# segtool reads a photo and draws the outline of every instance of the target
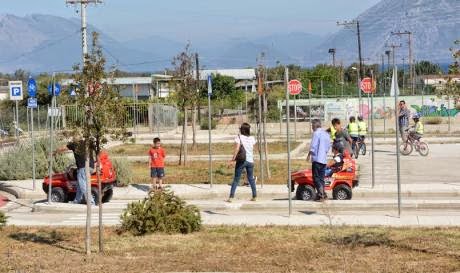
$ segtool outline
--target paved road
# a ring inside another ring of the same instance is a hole
[[[403,199],[403,212],[401,218],[397,217],[396,202],[395,198],[373,199],[357,197],[350,201],[333,201],[329,203],[337,207],[343,204],[344,209],[335,209],[319,208],[315,205],[298,202],[294,204],[293,216],[288,217],[287,213],[286,202],[269,196],[254,203],[238,200],[234,204],[227,206],[222,197],[212,197],[208,200],[188,200],[188,202],[200,205],[204,224],[214,225],[223,224],[268,225],[272,224],[283,225],[319,225],[327,223],[357,225],[383,225],[398,226],[402,225],[417,226],[451,225],[460,226],[460,197],[457,193],[450,196],[446,195],[441,198],[424,194],[421,198]],[[407,157],[401,156],[401,181],[404,188],[416,185],[426,193],[439,192],[439,188],[447,188],[458,189],[460,182],[456,170],[460,164],[460,144],[431,144],[429,157],[422,157],[416,154]],[[36,225],[81,226],[85,224],[86,215],[83,210],[78,210],[64,213],[48,212],[32,212],[33,201],[21,200],[15,200],[0,208],[8,213],[10,224],[21,225]],[[376,167],[376,188],[383,192],[396,185],[396,159],[394,146],[384,145],[378,147],[375,155]],[[107,209],[104,215],[104,224],[109,225],[119,225],[119,216],[123,208],[129,200],[116,200],[111,203],[117,208],[111,210]],[[370,191],[370,156],[359,157],[361,188]],[[239,188],[238,195],[242,198],[247,195],[249,190],[244,188]],[[93,224],[97,224],[97,212],[93,212]],[[228,186],[222,185],[223,189],[228,191]],[[246,207],[253,206],[253,210]]]
[[[415,152],[408,156],[401,156],[401,184],[425,184],[434,183],[434,185],[440,183],[451,183],[460,184],[460,180],[457,169],[460,164],[460,144],[429,144],[430,153],[427,157],[423,157]],[[375,184],[396,184],[397,171],[396,170],[396,156],[395,147],[390,145],[376,146],[375,159]],[[358,161],[360,168],[360,182],[362,186],[371,185],[371,158],[369,153],[368,155],[359,157]],[[371,147],[368,144],[368,149]]]

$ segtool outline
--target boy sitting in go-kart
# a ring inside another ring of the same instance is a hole
[[[331,177],[333,173],[339,172],[342,168],[344,163],[343,148],[339,145],[336,143],[332,146],[333,158],[327,162],[326,170],[325,171],[325,177]]]

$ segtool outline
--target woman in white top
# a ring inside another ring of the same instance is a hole
[[[243,170],[246,169],[246,176],[248,177],[249,183],[251,187],[252,193],[252,197],[251,201],[256,201],[257,196],[254,175],[254,161],[253,148],[256,142],[255,138],[250,135],[250,125],[247,123],[243,123],[240,127],[240,133],[235,139],[235,143],[233,155],[231,162],[232,165],[235,161],[235,172],[228,201],[228,202],[232,202],[233,198],[234,198],[236,189],[239,183]],[[245,153],[245,160],[237,160],[237,156],[240,149],[241,145],[244,147]]]

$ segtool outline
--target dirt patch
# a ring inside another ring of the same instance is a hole
[[[160,234],[138,237],[127,235],[117,235],[114,229],[106,229],[105,254],[94,253],[88,258],[84,253],[84,229],[64,228],[54,231],[50,228],[27,228],[7,227],[0,234],[0,272],[158,272],[188,272],[192,271],[229,272],[425,272],[454,272],[460,270],[460,229],[414,229],[406,228],[398,229],[347,227],[332,229],[325,227],[302,228],[292,227],[207,227],[203,231],[187,235],[170,235]],[[335,236],[339,238],[347,238],[343,244],[322,240],[326,236]],[[384,240],[369,244],[372,233],[384,234]],[[97,237],[94,229],[93,236],[95,246]],[[361,243],[364,237],[364,243],[349,244],[354,241]],[[37,232],[40,239],[34,239]]]

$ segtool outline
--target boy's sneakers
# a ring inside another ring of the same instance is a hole
[[[231,203],[232,203],[234,198],[228,198],[226,201],[226,202]]]
[[[257,201],[257,197],[253,197],[249,200],[254,202]]]

